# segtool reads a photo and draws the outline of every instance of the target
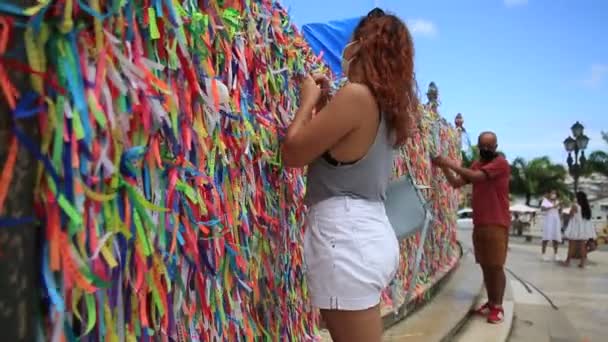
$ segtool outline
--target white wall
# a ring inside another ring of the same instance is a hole
[[[593,218],[598,219],[596,218],[601,217],[601,219],[606,219],[607,216],[608,218],[608,198],[603,198],[605,199],[601,199],[594,201],[590,201],[590,205],[592,213]]]

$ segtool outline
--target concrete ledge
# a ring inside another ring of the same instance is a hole
[[[450,341],[463,342],[475,341],[486,342],[504,342],[508,340],[513,326],[514,319],[515,305],[511,288],[511,281],[508,281],[507,288],[503,304],[504,312],[504,319],[503,323],[495,325],[487,323],[485,317],[470,315],[468,319],[461,329]],[[486,296],[480,296],[475,306],[478,307],[487,301]]]
[[[419,309],[432,300],[437,293],[441,290],[445,283],[449,280],[451,276],[458,268],[462,258],[463,252],[462,246],[458,243],[459,253],[460,257],[452,265],[446,265],[445,269],[437,271],[430,283],[423,287],[416,290],[417,294],[411,298],[408,303],[401,302],[397,312],[391,309],[387,309],[383,310],[383,323],[385,331],[407,318],[408,316],[414,314]]]
[[[482,342],[504,342],[508,340],[513,324],[514,312],[515,306],[513,301],[507,301],[502,304],[505,312],[504,323],[495,325],[487,323],[485,318],[481,317],[471,317],[464,328],[464,330],[452,341],[461,342],[479,341]]]
[[[435,287],[436,295],[422,306],[412,310],[405,314],[406,319],[387,330],[384,336],[384,341],[416,341],[425,342],[442,341],[448,339],[455,334],[466,321],[471,310],[477,301],[482,287],[482,276],[471,254],[467,253],[461,259],[458,265],[444,281],[440,287]]]

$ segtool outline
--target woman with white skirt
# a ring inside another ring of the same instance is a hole
[[[581,258],[579,267],[584,269],[587,258],[587,249],[586,242],[591,239],[596,239],[596,232],[591,221],[591,212],[587,196],[584,192],[580,191],[576,195],[577,203],[571,207],[569,223],[564,235],[569,241],[569,248],[567,258],[564,263],[568,267],[571,259],[575,255],[579,255]]]
[[[376,8],[355,27],[352,41],[344,48],[342,70],[349,80],[327,103],[329,83],[319,76],[305,78],[301,86],[300,106],[282,144],[282,157],[285,165],[291,167],[308,167],[306,203],[309,209],[304,240],[304,259],[307,283],[312,304],[321,311],[322,317],[334,341],[363,342],[380,342],[383,330],[379,304],[382,290],[387,287],[395,274],[399,263],[399,244],[386,214],[384,204],[388,184],[392,173],[394,148],[405,142],[412,120],[409,114],[417,111],[413,58],[413,41],[405,24],[397,17]]]
[[[554,253],[554,260],[558,261],[558,247],[562,240],[561,227],[561,221],[559,211],[560,207],[556,191],[552,191],[547,197],[543,198],[541,205],[541,210],[544,214],[543,223],[542,246],[542,257],[544,261],[549,261],[549,257],[546,254],[547,245],[551,241],[553,245]]]

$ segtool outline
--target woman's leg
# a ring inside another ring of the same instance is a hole
[[[321,313],[334,342],[381,342],[383,329],[380,310],[380,305],[365,310],[355,311],[327,310],[321,310]]]
[[[566,259],[564,262],[565,265],[568,266],[570,265],[570,262],[575,252],[577,246],[576,245],[576,241],[568,240],[568,250]]]
[[[542,254],[545,255],[548,242],[547,240],[543,240],[542,243]]]
[[[584,268],[586,264],[587,256],[587,251],[586,242],[587,241],[583,240],[578,242],[580,243],[579,251],[581,258],[580,262],[579,267]]]
[[[559,241],[554,240],[553,243],[554,254],[557,255],[558,251],[559,243]]]

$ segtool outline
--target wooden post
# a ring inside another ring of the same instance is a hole
[[[0,226],[0,330],[4,341],[35,341],[38,314],[35,308],[39,302],[39,276],[40,265],[37,246],[40,228],[32,223]],[[2,216],[16,219],[34,217],[33,200],[35,180],[36,161],[27,150],[20,145],[15,168]],[[7,157],[13,122],[9,107],[4,96],[0,94],[0,169],[4,166]],[[9,46],[9,50],[16,53],[16,57],[22,61],[26,61],[23,35],[25,30],[15,27]],[[16,123],[17,127],[29,137],[34,144],[39,145],[38,125],[36,118],[21,120]],[[22,73],[8,71],[15,86],[21,92],[29,88],[29,75]],[[11,4],[24,7],[35,3],[35,0],[2,0]]]

